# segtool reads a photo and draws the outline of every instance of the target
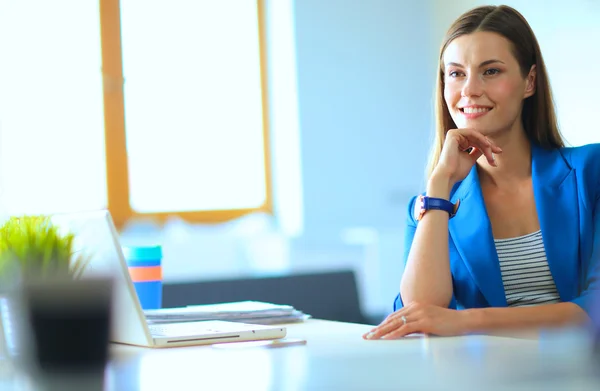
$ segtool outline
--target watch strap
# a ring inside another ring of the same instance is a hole
[[[418,211],[417,220],[421,220],[425,214],[429,210],[442,210],[448,212],[450,218],[454,217],[458,210],[460,204],[460,200],[455,204],[445,199],[433,197],[425,196],[422,195],[418,197]]]

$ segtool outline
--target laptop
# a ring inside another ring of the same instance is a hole
[[[122,251],[118,235],[110,214],[107,210],[53,215],[52,220],[60,229],[75,233],[74,247],[76,252],[80,251],[91,258],[81,278],[111,278],[114,282],[111,342],[154,348],[199,345],[230,342],[280,339],[286,336],[286,328],[272,325],[258,325],[217,320],[171,323],[152,324],[147,321],[130,276],[125,258]]]

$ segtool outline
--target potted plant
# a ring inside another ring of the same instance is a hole
[[[11,294],[16,291],[25,283],[48,280],[75,280],[80,278],[89,259],[82,254],[74,251],[75,234],[69,232],[65,232],[58,226],[52,223],[52,219],[48,216],[38,215],[12,216],[0,225],[0,355],[15,356],[18,352],[17,343],[19,336],[13,333],[21,331],[15,313],[18,297]]]
[[[10,323],[11,327],[0,331],[0,344],[4,343],[4,352],[16,365],[25,367],[28,376],[46,383],[59,379],[62,385],[68,378],[67,373],[92,373],[96,380],[101,379],[108,355],[108,341],[112,285],[107,281],[80,278],[92,257],[75,248],[75,234],[54,223],[52,217],[28,215],[10,218],[0,225],[0,290],[4,288],[4,297],[0,294],[0,325]]]
[[[63,233],[59,227],[53,224],[49,216],[27,216],[11,217],[0,226],[0,276],[6,283],[15,277],[20,279],[37,278],[71,278],[76,279],[80,278],[88,260],[82,253],[75,254],[73,246],[75,235],[69,232]]]

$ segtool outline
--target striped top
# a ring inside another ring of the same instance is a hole
[[[500,268],[508,306],[512,307],[554,303],[558,303],[560,298],[549,268],[544,247],[541,230],[527,235],[506,239],[494,239],[500,264]]]

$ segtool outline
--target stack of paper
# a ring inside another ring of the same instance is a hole
[[[255,324],[278,324],[285,323],[302,322],[310,317],[292,306],[275,304],[255,301],[236,302],[171,308],[144,311],[147,321],[155,324],[160,323],[183,322],[210,320],[219,320],[234,321]]]

